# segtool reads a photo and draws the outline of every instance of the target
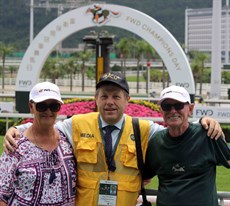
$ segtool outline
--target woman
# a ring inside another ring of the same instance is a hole
[[[76,181],[76,165],[72,148],[67,139],[61,132],[54,128],[54,124],[56,120],[59,111],[63,102],[61,99],[59,88],[54,84],[47,82],[43,82],[35,85],[30,92],[29,103],[30,112],[34,115],[34,120],[32,125],[22,133],[16,150],[12,153],[8,155],[4,152],[0,158],[0,206],[11,205],[22,205],[20,206],[37,205],[67,206],[75,205]]]

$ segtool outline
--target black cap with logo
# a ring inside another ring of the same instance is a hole
[[[120,87],[124,90],[129,94],[129,87],[125,77],[120,73],[110,72],[103,74],[100,78],[99,82],[97,83],[96,88],[97,89],[103,85],[106,84],[111,83],[115,84]]]

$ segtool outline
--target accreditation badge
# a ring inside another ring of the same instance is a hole
[[[116,206],[117,193],[118,187],[118,182],[116,181],[104,180],[100,180],[99,195],[98,202],[98,206]]]

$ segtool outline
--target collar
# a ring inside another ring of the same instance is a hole
[[[123,114],[123,117],[115,124],[113,125],[115,126],[120,130],[121,130],[123,122],[124,120],[125,122],[125,114]],[[101,128],[103,128],[109,124],[107,123],[102,119],[101,115],[99,115],[101,123]]]

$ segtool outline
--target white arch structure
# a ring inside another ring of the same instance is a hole
[[[109,14],[104,22],[99,23],[93,18],[93,14],[87,11],[87,9],[94,9],[94,5],[89,5],[72,10],[60,16],[47,25],[34,39],[28,48],[24,56],[20,65],[16,81],[16,105],[26,98],[28,100],[28,94],[33,85],[37,83],[42,67],[48,56],[54,47],[63,40],[74,33],[84,29],[97,26],[102,27],[109,26],[124,29],[134,33],[146,41],[156,50],[163,60],[169,73],[172,83],[173,84],[185,87],[192,97],[195,93],[194,81],[190,66],[186,56],[179,44],[169,31],[153,18],[137,10],[128,7],[117,5],[103,4],[101,6],[102,10],[108,10]],[[103,16],[98,21],[104,21]],[[15,108],[19,110],[21,108]]]

